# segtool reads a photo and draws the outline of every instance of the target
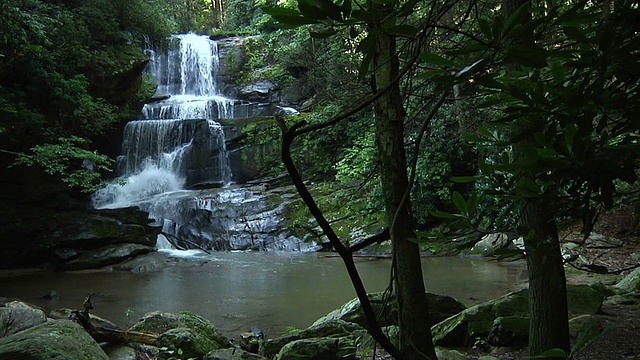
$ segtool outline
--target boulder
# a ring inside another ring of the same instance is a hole
[[[239,95],[241,99],[250,101],[255,102],[266,102],[270,100],[270,93],[274,90],[276,86],[272,82],[268,80],[260,80],[246,86],[241,89]]]
[[[465,360],[466,356],[462,353],[461,352],[456,350],[448,349],[437,348],[436,353],[438,360]]]
[[[202,360],[266,360],[266,358],[256,354],[254,354],[238,348],[229,348],[227,349],[223,349],[215,350],[211,351],[204,356]]]
[[[600,249],[615,248],[623,246],[623,242],[621,240],[612,237],[608,238],[600,234],[592,233],[585,241],[584,245],[588,248],[595,248]]]
[[[137,360],[138,358],[135,349],[131,347],[126,345],[116,344],[109,344],[105,346],[104,345],[103,349],[109,358],[109,360]]]
[[[640,267],[634,270],[615,285],[615,287],[624,291],[631,292],[636,292],[640,291]]]
[[[527,317],[517,316],[508,316],[504,317],[499,317],[494,320],[492,328],[487,338],[488,343],[494,346],[511,346],[526,345],[528,340],[529,328],[529,320]]]
[[[355,359],[356,349],[355,339],[348,337],[341,337],[339,338],[320,338],[302,339],[291,342],[284,346],[277,355],[276,359],[281,360],[342,360]]]
[[[18,300],[4,299],[0,299],[0,337],[5,337],[46,322],[46,316],[42,310]]]
[[[208,320],[198,315],[187,312],[182,312],[177,314],[156,311],[145,314],[143,318],[129,329],[131,331],[150,332],[148,333],[162,334],[172,329],[181,328],[187,328],[218,344],[217,348],[228,348],[234,345]]]
[[[427,300],[429,305],[429,320],[431,324],[435,324],[464,310],[466,306],[460,302],[448,296],[426,293]],[[330,320],[338,319],[358,324],[364,327],[368,326],[359,301],[355,298],[322,318],[313,323],[315,325]],[[375,314],[383,314],[378,319],[380,326],[385,326],[396,325],[397,313],[397,304],[395,300],[386,301],[382,292],[368,294],[370,298]],[[386,308],[382,308],[386,305]]]
[[[158,337],[158,343],[161,347],[165,347],[173,351],[181,351],[181,356],[188,358],[201,358],[212,350],[221,349],[222,346],[204,334],[192,329],[184,327],[167,330]]]
[[[475,254],[485,256],[492,256],[499,250],[508,247],[511,243],[507,233],[495,233],[493,234],[488,234],[482,237],[482,239],[473,246],[469,252],[471,254]]]
[[[355,331],[362,329],[359,325],[338,319],[332,319],[316,324],[314,324],[310,327],[301,331],[275,339],[268,339],[260,349],[260,355],[269,358],[271,358],[278,354],[283,347],[292,342],[303,339],[316,338],[332,338],[348,336]]]
[[[4,338],[0,339],[0,359],[41,360],[60,360],[77,359],[108,360],[108,356],[83,328],[74,322],[67,320],[49,320],[49,321]]]
[[[522,329],[522,321],[515,318],[528,318],[528,289],[523,290],[505,295],[500,298],[468,308],[460,313],[441,322],[432,327],[433,340],[436,345],[447,346],[469,346],[477,338],[487,338],[493,330],[495,336],[499,335],[495,341],[503,343],[508,336],[501,336],[501,328],[508,323],[508,331],[513,332],[513,341],[520,341],[524,331],[516,332],[517,328]],[[604,297],[601,293],[587,285],[567,285],[569,311],[570,315],[585,314],[594,314],[600,311]],[[497,328],[495,323],[497,318],[506,318],[501,320]]]

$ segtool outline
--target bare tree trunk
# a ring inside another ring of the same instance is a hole
[[[396,295],[398,299],[400,338],[400,349],[405,359],[436,359],[428,318],[428,305],[426,299],[418,245],[408,240],[414,236],[414,222],[409,201],[403,201],[404,194],[408,186],[407,165],[404,144],[404,127],[405,113],[398,83],[374,103],[375,112],[376,138],[382,183],[383,194],[393,247]],[[379,29],[375,52],[373,59],[373,80],[374,92],[389,85],[398,74],[399,66],[395,37]],[[371,2],[370,6],[383,13],[387,8]]]

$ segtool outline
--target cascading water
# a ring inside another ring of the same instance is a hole
[[[223,96],[220,92],[217,78],[219,61],[217,43],[204,36],[187,34],[171,36],[167,50],[162,52],[148,50],[150,59],[148,70],[158,85],[156,94],[166,99],[145,105],[138,120],[129,122],[124,129],[122,153],[117,162],[117,170],[122,177],[92,195],[95,208],[113,208],[137,206],[150,213],[150,217],[164,227],[160,247],[166,247],[169,239],[172,245],[184,248],[205,248],[217,250],[252,249],[307,250],[314,248],[314,244],[307,244],[278,232],[282,220],[283,204],[268,207],[261,191],[228,186],[232,178],[225,146],[225,133],[218,119],[232,119],[239,115],[245,117],[251,115],[251,107]],[[209,190],[184,190],[196,188]]]

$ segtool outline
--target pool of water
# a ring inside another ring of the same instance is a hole
[[[195,259],[181,261],[181,265],[154,271],[137,273],[120,271],[40,272],[18,275],[0,276],[0,297],[15,297],[40,306],[47,310],[61,307],[80,308],[85,297],[93,292],[94,314],[109,319],[122,326],[131,325],[147,312],[158,310],[170,312],[190,311],[209,319],[227,335],[232,338],[254,326],[262,328],[268,336],[275,337],[291,327],[303,328],[356,296],[341,259],[320,253],[236,252],[219,252],[200,256]],[[453,296],[469,305],[488,300],[526,286],[526,268],[521,264],[506,265],[482,259],[453,257],[437,258],[423,258],[426,291]],[[389,281],[390,259],[357,258],[357,266],[369,292],[385,290]],[[54,290],[58,296],[50,300],[42,296]]]

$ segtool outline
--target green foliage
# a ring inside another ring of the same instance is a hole
[[[612,207],[616,196],[616,182],[632,183],[636,181],[637,162],[639,153],[637,112],[639,71],[628,64],[639,62],[640,42],[635,35],[637,27],[628,27],[629,19],[638,17],[638,9],[622,5],[601,21],[601,10],[582,1],[568,7],[558,7],[544,13],[534,12],[534,19],[524,27],[516,19],[524,14],[522,9],[507,20],[500,17],[479,22],[483,38],[468,40],[463,57],[459,50],[450,53],[448,59],[425,54],[421,57],[434,68],[428,74],[429,79],[449,86],[471,78],[486,101],[480,107],[498,109],[501,115],[481,126],[471,139],[484,155],[479,162],[480,178],[477,185],[483,196],[479,204],[496,202],[509,212],[523,202],[544,201],[555,211],[555,217],[582,215],[586,235],[590,232],[598,212]],[[479,224],[456,201],[457,214],[436,213],[439,217],[456,218],[460,216],[485,231],[496,224]],[[520,40],[530,30],[538,42],[564,44],[560,47],[523,44]],[[464,76],[459,81],[450,75],[451,69],[466,63]],[[508,73],[495,70],[500,67],[511,69]],[[481,60],[488,57],[494,59],[493,64]]]
[[[89,150],[87,140],[103,134],[121,120],[131,115],[129,105],[102,97],[102,79],[130,70],[133,64],[141,63],[146,58],[140,49],[146,37],[152,40],[164,39],[172,29],[161,10],[161,1],[149,0],[117,1],[101,0],[47,2],[32,0],[7,0],[0,3],[0,127],[7,130],[0,135],[4,150],[15,153],[30,151],[18,157],[17,163],[42,166],[48,173],[60,174],[69,185],[90,189],[99,177],[97,170],[110,165],[106,159]],[[81,167],[82,160],[94,161],[96,173]],[[139,96],[146,96],[150,91],[148,81],[144,93]],[[56,144],[51,144],[51,139],[62,139]]]
[[[41,166],[45,173],[52,175],[60,175],[65,183],[72,187],[77,187],[86,192],[90,192],[96,190],[100,183],[100,171],[110,171],[114,161],[94,151],[83,149],[82,146],[88,145],[88,140],[74,136],[67,138],[59,138],[57,144],[51,144],[37,145],[31,149],[31,154],[19,154],[14,165]]]

